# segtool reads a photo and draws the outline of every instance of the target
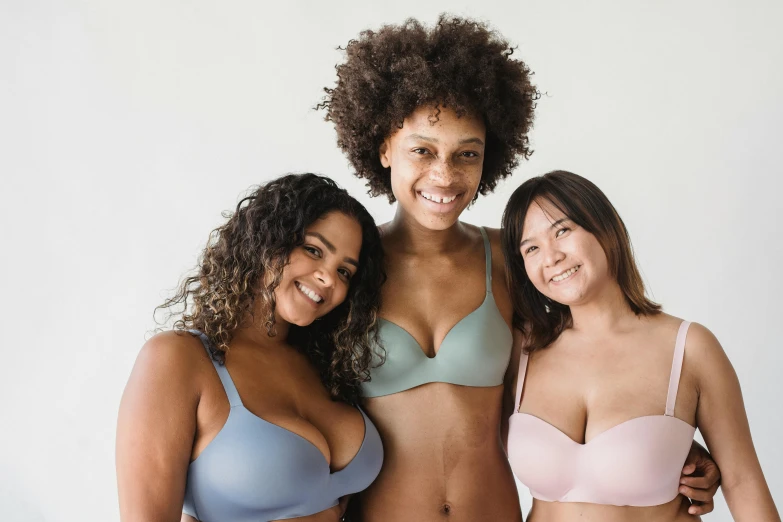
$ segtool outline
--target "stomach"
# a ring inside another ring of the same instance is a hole
[[[348,512],[358,512],[360,516],[349,519],[365,522],[431,522],[436,521],[465,522],[496,521],[513,522],[522,520],[516,485],[500,439],[502,385],[486,388],[461,386],[444,383],[431,383],[399,393],[367,399],[365,409],[380,432],[384,447],[384,464],[375,482],[356,499],[358,506]]]
[[[688,514],[689,500],[681,495],[664,505],[646,507],[612,506],[586,503],[550,502],[534,499],[531,511],[527,518],[527,522],[570,522],[576,520],[583,522],[691,522],[700,520],[702,518]]]

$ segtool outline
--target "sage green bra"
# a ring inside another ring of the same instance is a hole
[[[379,336],[386,353],[385,363],[371,370],[371,380],[361,385],[364,397],[377,397],[401,392],[427,383],[440,382],[473,387],[490,387],[502,384],[504,376],[510,357],[512,345],[512,334],[497,308],[491,289],[491,250],[489,240],[484,228],[479,228],[483,237],[486,262],[486,297],[479,307],[459,321],[446,335],[435,357],[429,358],[411,334],[391,321],[380,319]]]

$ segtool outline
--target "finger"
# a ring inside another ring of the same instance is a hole
[[[688,476],[680,477],[680,484],[686,486],[696,489],[700,489],[705,490],[709,488],[715,484],[709,481],[706,477],[697,476],[697,477]]]
[[[714,484],[718,482],[720,478],[720,472],[716,465],[711,465],[704,468],[704,477],[710,484],[710,485]]]
[[[690,506],[688,510],[689,514],[698,516],[707,514],[713,511],[714,507],[714,502],[706,502],[702,503],[700,502],[694,504]]]
[[[681,485],[679,489],[680,493],[694,501],[705,502],[710,502],[714,496],[707,490],[701,489],[696,489]]]
[[[688,463],[683,467],[682,474],[689,475],[696,471],[696,464],[694,463]]]

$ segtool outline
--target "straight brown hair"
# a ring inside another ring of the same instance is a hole
[[[636,264],[629,234],[625,225],[614,207],[603,192],[587,179],[568,171],[553,171],[541,176],[530,179],[517,188],[510,198],[503,214],[502,223],[503,230],[501,238],[509,288],[514,310],[513,317],[513,326],[526,334],[528,338],[525,349],[527,353],[550,346],[564,330],[572,326],[572,319],[569,307],[548,298],[538,291],[528,277],[520,250],[524,221],[529,207],[537,201],[547,201],[557,208],[572,221],[595,236],[605,253],[611,274],[617,281],[630,307],[636,315],[654,315],[661,312],[661,306],[646,297],[644,284]]]

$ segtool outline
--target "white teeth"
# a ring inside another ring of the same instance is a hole
[[[575,266],[567,271],[552,278],[552,281],[557,282],[561,281],[566,279],[578,271],[579,267],[580,266]]]
[[[451,202],[455,200],[457,196],[456,195],[449,197],[440,197],[421,191],[420,194],[426,199],[437,203],[446,204]]]
[[[309,288],[302,284],[297,282],[296,286],[299,291],[316,303],[320,303],[323,299],[322,297]]]

